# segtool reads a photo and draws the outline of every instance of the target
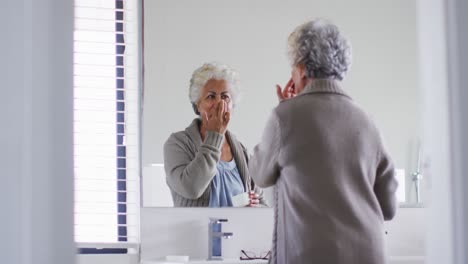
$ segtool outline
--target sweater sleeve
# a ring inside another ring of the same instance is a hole
[[[221,146],[224,136],[216,132],[211,131],[207,131],[206,138],[193,159],[188,151],[186,144],[174,134],[171,135],[164,145],[164,164],[166,175],[167,184],[171,189],[180,195],[188,199],[195,199],[200,198],[216,174],[216,165],[220,159],[221,151]]]
[[[396,192],[398,184],[395,175],[395,170],[392,162],[387,152],[386,152],[383,147],[380,153],[378,162],[376,180],[374,186],[374,191],[378,200],[383,214],[384,220],[391,220],[394,216],[396,212],[397,207],[397,203]]]
[[[275,112],[273,112],[266,125],[261,141],[254,149],[254,153],[250,160],[249,165],[250,173],[256,185],[263,188],[269,187],[275,184],[280,174],[280,170],[278,161],[281,143],[280,139],[281,132],[278,118]]]
[[[259,205],[259,206],[264,207],[269,207],[268,201],[265,198],[263,189],[258,187],[255,183],[251,176],[250,171],[249,174],[247,188],[252,191],[254,191],[257,195],[258,193]],[[250,158],[247,148],[241,143],[240,143],[246,163],[249,164]]]

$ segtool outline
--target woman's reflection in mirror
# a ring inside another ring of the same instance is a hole
[[[232,112],[238,103],[239,95],[239,85],[238,74],[231,67],[218,63],[206,63],[194,71],[190,81],[189,94],[190,102],[197,116],[185,130],[172,133],[164,145],[164,157],[166,180],[171,192],[175,207],[226,207],[241,206],[258,207],[267,205],[261,189],[257,187],[250,177],[248,169],[249,156],[246,149],[228,129],[230,121],[233,116]]]

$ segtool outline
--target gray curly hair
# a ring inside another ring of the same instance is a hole
[[[288,39],[289,52],[289,57],[293,66],[303,64],[306,69],[306,77],[318,79],[333,79],[342,80],[351,64],[351,46],[347,39],[341,34],[336,26],[325,20],[321,19],[311,21],[307,22],[297,27],[290,35]]]
[[[197,115],[201,115],[200,114],[197,108],[197,104],[200,98],[202,89],[209,80],[212,79],[222,80],[226,81],[229,85],[228,85],[231,97],[231,100],[233,104],[233,108],[235,107],[239,99],[239,95],[240,93],[238,75],[236,71],[226,65],[215,62],[207,63],[204,64],[193,72],[192,77],[190,81],[189,94],[189,98],[194,111]]]

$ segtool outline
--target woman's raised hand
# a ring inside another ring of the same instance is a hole
[[[280,102],[294,97],[297,95],[292,78],[291,77],[287,83],[284,88],[284,89],[279,85],[277,83],[276,88],[278,99]]]
[[[204,112],[203,115],[203,120],[206,125],[206,130],[209,131],[213,131],[217,132],[221,134],[224,134],[227,128],[227,126],[230,120],[230,113],[231,112],[227,111],[228,107],[227,103],[223,100],[221,100],[217,105],[209,110],[209,112]]]

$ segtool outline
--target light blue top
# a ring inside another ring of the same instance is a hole
[[[234,159],[230,160],[232,161],[226,162],[220,160],[217,164],[217,173],[214,177],[211,182],[211,191],[210,196],[209,207],[233,207],[232,197],[241,193],[245,192],[243,183]]]

